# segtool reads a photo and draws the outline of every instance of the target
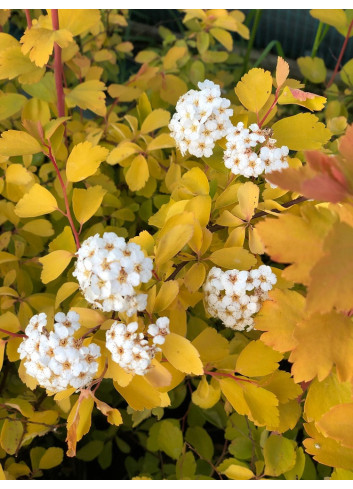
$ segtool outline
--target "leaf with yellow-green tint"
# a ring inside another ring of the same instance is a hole
[[[334,365],[336,365],[337,374],[340,381],[349,381],[353,379],[353,331],[351,319],[335,312],[322,315],[318,313],[310,316],[298,324],[294,332],[294,338],[297,342],[296,346],[289,357],[289,361],[293,363],[292,369],[292,373],[296,382],[309,381],[317,376],[320,382],[329,375]]]
[[[235,92],[243,106],[247,109],[252,112],[258,113],[265,104],[271,94],[272,86],[272,78],[271,73],[260,68],[253,68],[246,74],[240,80],[235,88]]]
[[[176,369],[188,374],[201,375],[203,374],[203,367],[199,353],[189,340],[181,336],[174,333],[171,333],[166,336],[165,342],[162,346],[162,350],[164,355],[167,359]]]
[[[23,131],[9,130],[5,131],[1,134],[0,145],[0,155],[5,156],[32,155],[42,151],[41,145],[39,143],[34,137]]]
[[[0,339],[0,372],[1,370],[3,365],[4,355],[6,345],[7,341],[5,340]]]
[[[94,397],[95,402],[98,409],[106,416],[109,423],[118,426],[123,422],[121,415],[118,409],[113,408],[106,403],[97,399],[98,398]]]
[[[284,433],[288,431],[295,428],[302,414],[302,409],[300,404],[296,398],[285,403],[279,403],[278,408],[279,417],[277,422],[273,425],[267,425],[267,429],[270,431],[275,431],[279,433]]]
[[[154,151],[154,150],[170,148],[175,147],[175,141],[169,134],[165,133],[163,133],[152,139],[152,141],[148,144],[147,149],[149,151]]]
[[[328,142],[331,136],[330,132],[323,123],[319,122],[319,120],[315,115],[307,113],[303,113],[284,118],[274,123],[272,127],[273,132],[273,136],[277,141],[277,146],[287,146],[289,149],[297,151],[319,149]]]
[[[206,377],[207,376],[203,376],[197,387],[197,389],[192,392],[192,402],[203,409],[207,409],[211,408],[219,401],[221,393],[220,384],[212,378],[211,383],[212,384],[208,384]]]
[[[88,109],[100,116],[104,117],[106,114],[105,95],[104,91],[105,87],[104,83],[98,80],[89,80],[76,85],[70,92],[66,94],[65,100],[70,108],[77,106],[84,110]]]
[[[277,60],[276,73],[276,77],[277,91],[283,85],[288,77],[289,73],[289,66],[288,64],[282,57],[278,56]]]
[[[305,57],[299,57],[297,60],[298,65],[303,76],[309,80],[314,83],[321,83],[325,81],[327,72],[323,59],[316,57],[312,58],[310,55]]]
[[[0,95],[0,121],[7,119],[11,117],[21,110],[23,106],[27,100],[23,95],[15,93],[4,93]]]
[[[0,264],[18,261],[19,258],[12,254],[4,251],[0,251]]]
[[[241,219],[244,219],[249,222],[255,212],[253,211],[257,208],[259,199],[259,187],[251,182],[247,182],[240,186],[237,193],[241,215],[237,214]]]
[[[295,215],[290,213],[282,214],[278,217],[274,218],[267,218],[256,225],[256,228],[264,244],[266,253],[270,255],[273,260],[282,263],[290,264],[282,273],[285,279],[307,285],[310,283],[310,271],[323,255],[323,240],[335,221],[335,217],[331,212],[324,208],[317,208],[313,204],[309,203],[300,207],[300,215]]]
[[[91,424],[91,416],[94,404],[94,400],[90,392],[85,391],[81,391],[80,396],[71,410],[67,420],[67,439],[66,439],[68,446],[67,456],[71,457],[75,455],[77,442],[89,431]]]
[[[351,258],[351,254],[353,243],[353,228],[347,224],[338,222],[334,225],[325,240],[323,247],[324,254],[311,270],[311,277],[307,299],[307,309],[309,313],[317,312],[324,313],[328,312],[335,308],[339,311],[349,311],[352,307],[351,292],[353,285],[353,264]]]
[[[158,243],[155,255],[155,260],[158,267],[169,260],[179,252],[188,242],[192,237],[194,233],[194,228],[192,223],[184,223],[178,224],[176,223],[172,228],[165,232]]]
[[[22,422],[6,419],[5,420],[2,426],[0,437],[0,443],[3,450],[10,455],[14,455],[17,451],[21,442],[24,428]]]
[[[200,355],[201,360],[205,363],[211,363],[219,361],[225,358],[229,353],[229,345],[227,339],[216,331],[215,328],[207,327],[192,341],[192,343],[198,351]]]
[[[216,265],[222,267],[230,269],[236,268],[240,270],[248,270],[256,264],[256,258],[248,251],[241,247],[230,247],[228,248],[220,249],[213,252],[208,258],[211,261]]]
[[[332,472],[331,476],[331,480],[353,480],[353,471],[337,468]],[[1,481],[1,477],[0,475],[0,479]]]
[[[236,371],[245,376],[252,377],[258,377],[267,375],[275,371],[278,367],[278,362],[282,359],[282,355],[265,344],[261,340],[252,341],[242,350],[237,359],[236,367]]]
[[[147,115],[147,116],[143,122],[141,128],[141,132],[145,134],[146,133],[152,132],[160,128],[168,125],[170,118],[170,112],[163,109],[157,109]]]
[[[94,174],[98,169],[101,162],[105,160],[109,152],[106,148],[98,145],[94,147],[90,141],[85,141],[74,146],[68,158],[66,168],[66,175],[68,180],[72,182],[78,182]]]
[[[6,477],[3,469],[1,463],[0,465],[0,480],[6,480]]]
[[[53,212],[58,209],[58,205],[56,200],[49,190],[42,186],[36,183],[31,188],[23,197],[17,204],[14,210],[16,215],[23,218],[40,216],[49,213]]]
[[[43,264],[43,269],[41,275],[41,281],[45,284],[55,279],[66,269],[70,262],[73,257],[72,253],[66,250],[56,250],[43,257],[39,257],[39,262]]]
[[[280,475],[294,467],[296,461],[295,442],[279,435],[271,434],[265,442],[263,452],[265,460],[265,474],[267,475],[276,477]]]
[[[77,290],[79,286],[78,283],[74,282],[65,282],[59,289],[57,292],[55,302],[55,309],[57,309],[59,305]]]
[[[264,302],[259,313],[255,317],[255,329],[266,332],[261,335],[261,341],[278,351],[283,352],[292,350],[296,344],[296,340],[292,337],[297,324],[302,318],[304,314],[305,302],[305,298],[296,291],[275,289],[269,292],[269,300]]]
[[[134,158],[125,175],[126,182],[132,191],[138,191],[144,187],[149,177],[149,168],[145,157],[141,153]]]
[[[353,392],[352,391],[352,384],[349,382],[339,382],[336,374],[333,370],[330,375],[320,382],[316,378],[311,382],[307,392],[304,408],[305,419],[310,422],[320,420],[321,417],[335,405],[351,402]]]
[[[204,264],[199,262],[192,265],[185,275],[184,280],[185,285],[190,292],[196,292],[203,284],[206,277],[206,269]]]
[[[98,25],[101,19],[101,14],[99,9],[59,9],[59,24],[61,28],[67,29],[75,36],[85,33]],[[49,10],[50,16],[52,12]]]
[[[120,163],[126,159],[134,154],[138,153],[142,150],[138,145],[129,141],[123,141],[119,146],[111,151],[107,158],[107,163],[113,165]]]
[[[156,389],[143,377],[135,375],[129,384],[123,387],[114,381],[114,386],[119,393],[124,397],[127,402],[134,410],[139,411],[146,409],[152,409],[156,407],[163,406],[164,402],[163,394]]]
[[[336,467],[350,470],[353,466],[353,450],[343,446],[335,440],[326,436],[318,431],[313,422],[309,424],[304,424],[304,427],[310,438],[304,439],[303,444],[307,452],[319,463],[332,467]]]
[[[158,313],[162,311],[168,307],[174,301],[177,296],[179,292],[179,283],[175,280],[171,280],[169,281],[163,282],[161,287],[158,293],[154,304],[153,311]]]
[[[353,414],[353,402],[333,406],[328,412],[326,412],[316,424],[319,430],[326,436],[332,438],[338,442],[344,447],[353,449],[353,426],[352,422]]]
[[[334,27],[344,36],[346,36],[348,31],[349,25],[352,16],[348,16],[346,12],[342,9],[310,9],[310,14],[315,18],[326,24],[330,25]],[[350,37],[353,35],[353,33],[351,30]]]
[[[286,403],[290,400],[297,399],[300,394],[302,394],[302,389],[299,385],[295,383],[289,372],[286,372],[281,370],[277,370],[272,373],[258,381],[259,385],[274,393],[278,399],[281,404]]]
[[[87,189],[81,189],[75,188],[73,191],[73,195],[72,199],[73,209],[75,216],[78,222],[82,225],[90,219],[97,211],[100,207],[104,196],[108,190],[103,189],[100,185],[96,185]]]
[[[225,47],[228,51],[232,51],[233,47],[233,39],[230,33],[224,29],[217,27],[215,27],[210,29],[210,34]]]
[[[165,70],[174,70],[178,67],[177,63],[180,59],[184,57],[187,52],[187,50],[186,46],[172,46],[168,51],[163,58],[163,66]]]
[[[248,468],[243,466],[232,464],[231,463],[222,473],[228,477],[228,479],[235,480],[249,480],[255,477],[254,473]]]
[[[50,469],[59,465],[62,463],[64,454],[62,448],[56,447],[50,447],[45,453],[40,460],[38,468],[41,469]]]

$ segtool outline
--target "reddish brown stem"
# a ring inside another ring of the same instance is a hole
[[[258,125],[260,129],[264,123],[271,112],[277,103],[278,102],[279,94],[279,89],[278,87],[275,94],[275,98],[273,102],[263,118],[262,119]]]
[[[212,372],[204,370],[204,374],[206,374],[215,377],[227,377],[232,379],[236,381],[241,381],[257,385],[258,384],[254,381],[240,377],[236,377],[235,375],[229,373],[217,372]]]
[[[26,17],[28,29],[30,29],[32,26],[32,20],[30,15],[30,11],[29,9],[25,9],[24,8]]]
[[[161,280],[160,279],[157,273],[153,270],[152,269],[152,274],[157,281]]]
[[[63,87],[63,72],[61,56],[61,47],[56,43],[54,43],[54,72],[55,80],[57,95],[57,99],[58,117],[65,117],[65,103]],[[59,24],[58,9],[52,9],[52,25],[54,30],[59,30]]]
[[[343,56],[346,49],[349,37],[353,27],[353,18],[350,24],[343,44],[333,73],[326,87],[327,89],[332,85],[340,67]]]
[[[65,204],[66,212],[66,216],[68,220],[73,233],[76,245],[77,251],[80,247],[80,243],[78,234],[74,224],[73,219],[71,213],[65,185],[58,167],[50,145],[45,145],[48,149],[48,156],[51,161],[52,162],[58,177],[62,190]]]
[[[87,332],[82,335],[80,339],[84,339],[89,336],[90,333],[94,333],[98,331],[100,329],[101,325],[98,325],[94,327],[87,330]]]
[[[25,334],[19,333],[15,333],[5,330],[1,328],[0,327],[0,332],[8,335],[14,337],[20,337],[24,338],[28,336]]]

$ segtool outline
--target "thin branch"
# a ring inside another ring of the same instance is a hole
[[[101,326],[102,325],[98,325],[96,326],[91,328],[87,330],[87,332],[82,335],[80,339],[82,340],[87,337],[88,337],[90,333],[94,333],[93,334],[99,330]]]
[[[351,32],[353,27],[353,18],[349,26],[347,33],[338,58],[334,71],[330,79],[327,84],[326,88],[328,89],[332,84],[339,70],[343,56],[345,52],[350,35]]]
[[[175,269],[172,273],[166,280],[166,281],[173,280],[181,270],[183,268],[190,262],[188,261],[184,261],[175,266]]]
[[[57,95],[57,99],[58,117],[65,117],[65,101],[63,89],[63,73],[61,55],[61,47],[56,43],[54,43],[54,72],[55,80]],[[52,25],[54,30],[59,30],[59,24],[58,9],[52,9],[51,13],[52,15]]]
[[[19,337],[26,338],[27,336],[26,334],[18,333],[14,333],[1,328],[0,329],[0,333],[3,333],[13,337]]]
[[[213,372],[204,370],[204,374],[209,375],[215,377],[225,377],[230,378],[238,382],[238,381],[250,383],[254,385],[258,385],[258,383],[249,379],[241,378],[243,377],[238,377],[233,374],[220,372]]]
[[[196,453],[198,457],[202,460],[203,460],[211,466],[214,472],[216,472],[219,478],[219,479],[223,480],[223,478],[221,474],[218,470],[216,466],[209,460],[203,457],[192,445],[187,442],[185,442],[186,446],[195,453]]]
[[[32,21],[30,13],[30,9],[25,9],[24,8],[26,17],[28,29],[30,29],[32,26]]]

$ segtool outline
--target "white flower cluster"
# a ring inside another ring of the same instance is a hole
[[[288,168],[288,164],[287,157],[289,152],[288,147],[284,146],[280,148],[276,147],[276,140],[270,137],[270,133],[267,129],[261,130],[257,124],[251,124],[248,128],[244,128],[244,123],[240,122],[235,127],[233,126],[228,132],[226,137],[227,141],[224,156],[224,161],[226,168],[230,169],[233,174],[248,177],[257,177],[264,172],[267,173]]]
[[[277,281],[276,275],[272,272],[270,267],[262,264],[258,269],[254,269],[250,271],[240,271],[236,269],[223,272],[220,268],[214,267],[210,270],[206,281],[204,285],[204,294],[206,309],[211,316],[221,319],[226,326],[235,330],[250,330],[254,328],[254,320],[252,316],[260,310],[263,301],[268,298],[268,292]]]
[[[73,275],[77,278],[86,300],[103,311],[108,312],[114,311],[124,312],[130,317],[138,311],[143,311],[147,304],[147,294],[138,293],[135,288],[151,279],[152,275],[153,263],[151,259],[146,257],[140,246],[134,243],[126,243],[123,237],[119,237],[114,233],[110,232],[103,234],[102,238],[97,234],[84,241],[77,253],[78,257]]]
[[[100,347],[93,343],[83,347],[82,339],[75,339],[73,335],[80,327],[79,316],[76,312],[71,311],[66,315],[62,312],[55,315],[54,331],[47,331],[47,317],[45,313],[41,313],[32,317],[25,330],[27,337],[23,340],[18,349],[21,360],[25,360],[24,364],[27,373],[38,381],[39,385],[52,392],[58,392],[71,387],[79,389],[91,382],[98,369],[97,360],[100,356]]]
[[[183,156],[187,150],[191,154],[197,157],[211,157],[215,142],[225,136],[232,125],[229,118],[233,115],[233,110],[229,108],[230,104],[229,100],[221,97],[220,87],[209,80],[197,83],[200,90],[191,90],[179,98],[176,107],[176,112],[173,116],[169,125],[171,135],[174,139]]]
[[[152,343],[144,333],[138,331],[138,322],[133,322],[126,325],[122,323],[114,322],[110,329],[106,333],[106,347],[111,352],[113,360],[129,373],[133,373],[139,375],[145,375],[150,368],[151,362],[157,352],[161,350],[158,345],[164,344],[165,336],[169,334],[169,319],[166,317],[157,318],[156,324],[150,324],[148,328],[147,332],[151,337]]]

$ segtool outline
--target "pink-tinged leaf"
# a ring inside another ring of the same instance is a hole
[[[316,95],[312,93],[303,91],[299,89],[294,89],[290,88],[290,91],[294,98],[300,101],[304,101],[309,99],[313,99],[318,95]]]
[[[282,58],[278,56],[277,63],[276,72],[276,76],[277,90],[283,85],[287,78],[289,74],[289,66],[287,62]]]

